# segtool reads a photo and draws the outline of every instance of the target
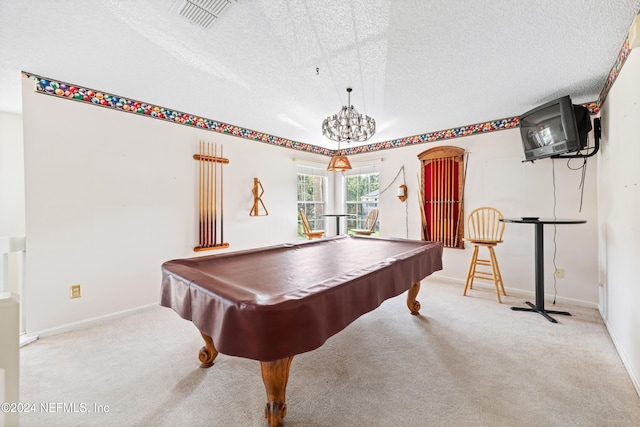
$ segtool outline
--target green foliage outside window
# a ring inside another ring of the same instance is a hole
[[[378,207],[379,197],[379,173],[368,173],[366,174],[350,175],[346,177],[346,193],[347,213],[351,215],[347,220],[347,227],[349,231],[355,228],[363,228],[365,221],[370,210]],[[378,227],[376,224],[376,230],[374,234],[378,235]]]

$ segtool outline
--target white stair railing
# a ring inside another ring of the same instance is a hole
[[[19,325],[19,304],[15,295],[5,293],[0,295],[0,344],[0,386],[0,403],[5,404],[19,403],[19,337],[18,333]],[[18,413],[4,410],[0,410],[0,427],[18,426]]]
[[[25,236],[11,236],[7,237],[0,237],[0,252],[2,259],[0,274],[0,340],[1,344],[0,349],[0,402],[19,403],[19,333],[24,330],[21,318],[20,296],[23,292],[25,273],[26,241]],[[18,425],[18,413],[0,411],[0,427]]]
[[[24,269],[26,250],[26,236],[9,236],[7,237],[0,237],[0,253],[2,256],[2,263],[0,266],[2,274],[0,276],[0,293],[15,291],[21,293],[24,282]],[[19,261],[18,270],[15,276],[18,282],[16,287],[14,289],[10,284],[10,279],[12,276],[10,274],[11,266],[9,263],[10,253],[17,253]]]

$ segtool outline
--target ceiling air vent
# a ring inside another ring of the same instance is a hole
[[[185,18],[191,22],[205,28],[209,28],[213,23],[231,4],[231,0],[177,0],[172,6],[171,11]],[[237,0],[233,1],[237,4]]]

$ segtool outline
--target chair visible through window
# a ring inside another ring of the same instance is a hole
[[[303,233],[308,239],[319,238],[323,238],[325,230],[313,230],[311,226],[308,218],[303,208],[298,211],[300,212],[301,220],[303,228]]]
[[[502,303],[500,293],[506,296],[506,294],[494,249],[497,244],[503,242],[502,238],[504,230],[504,223],[499,220],[504,218],[502,214],[498,209],[490,207],[481,207],[471,212],[468,217],[467,222],[467,230],[468,236],[464,239],[474,246],[473,254],[468,273],[463,294],[466,296],[467,290],[472,289],[474,278],[494,281],[498,303]],[[487,247],[489,254],[489,259],[479,259],[479,247]],[[489,267],[491,271],[478,271],[477,266]]]
[[[374,233],[377,220],[378,216],[378,208],[374,208],[369,211],[363,229],[352,229],[353,233],[357,235],[370,235]]]

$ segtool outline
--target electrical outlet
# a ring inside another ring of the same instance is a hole
[[[81,285],[79,284],[75,285],[72,285],[71,287],[70,298],[77,298],[81,297]]]
[[[555,270],[555,277],[558,278],[564,278],[564,269],[559,269],[559,268]]]

